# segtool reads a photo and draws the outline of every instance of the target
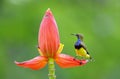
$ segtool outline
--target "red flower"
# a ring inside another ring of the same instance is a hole
[[[86,64],[88,60],[82,60],[74,59],[74,57],[64,54],[60,54],[62,50],[64,45],[60,43],[58,28],[55,20],[53,14],[52,16],[52,11],[51,13],[50,9],[48,9],[45,14],[40,25],[39,33],[38,38],[38,50],[40,54],[40,56],[38,56],[30,60],[22,62],[16,62],[15,60],[15,64],[22,67],[34,69],[35,70],[40,69],[46,66],[47,63],[49,58],[53,58],[60,67],[65,68],[80,66]]]

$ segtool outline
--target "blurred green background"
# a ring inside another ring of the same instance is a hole
[[[62,69],[57,65],[56,66],[56,71],[57,79],[120,79],[120,60],[119,62],[120,56],[120,22],[120,0],[0,0],[0,79],[48,79],[47,73],[48,75],[47,65],[46,67],[42,69],[37,71],[29,69],[25,69],[17,66],[14,64],[14,60],[21,61],[27,60],[39,55],[38,51],[37,50],[37,39],[38,35],[39,25],[46,10],[49,8],[51,9],[57,22],[60,34],[60,38],[62,43],[65,45],[64,48],[63,53],[64,53],[75,56],[75,53],[73,45],[76,40],[77,39],[69,34],[74,33],[83,33],[84,35],[84,40],[90,53],[95,60],[95,62],[91,62],[81,67]]]

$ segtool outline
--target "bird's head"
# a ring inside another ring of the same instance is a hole
[[[76,34],[70,34],[76,36],[77,38],[83,41],[83,34],[78,33]]]

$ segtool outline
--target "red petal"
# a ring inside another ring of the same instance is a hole
[[[47,59],[45,57],[41,56],[38,56],[30,60],[22,62],[16,62],[15,60],[15,64],[22,67],[26,68],[30,68],[34,70],[40,69],[44,67],[47,63]]]
[[[38,38],[38,45],[40,49],[44,56],[49,57],[54,57],[54,56],[56,53],[58,49],[60,43],[58,29],[56,22],[53,15],[52,16],[52,11],[51,13],[50,9],[48,9],[45,14],[40,25],[39,35]]]
[[[74,59],[74,57],[67,55],[63,54],[59,54],[55,60],[58,65],[63,68],[68,68],[72,67],[81,66],[87,63],[89,61],[87,60],[82,60]]]

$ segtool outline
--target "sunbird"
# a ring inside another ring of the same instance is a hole
[[[79,57],[90,59],[91,61],[92,58],[89,53],[85,46],[84,42],[83,41],[83,35],[79,33],[77,34],[71,34],[77,37],[77,40],[74,45],[75,50],[76,54],[76,57],[81,56]]]

